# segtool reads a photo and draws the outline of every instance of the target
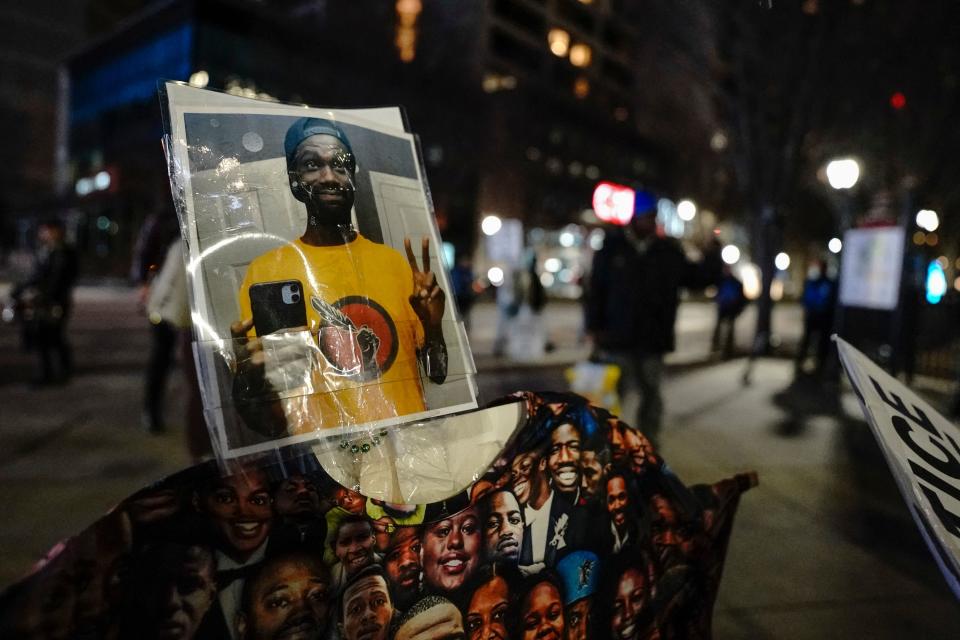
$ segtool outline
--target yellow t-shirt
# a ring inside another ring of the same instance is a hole
[[[249,289],[252,284],[296,279],[301,283],[309,328],[315,337],[319,352],[312,376],[313,394],[283,399],[290,434],[298,434],[318,429],[365,423],[421,412],[425,409],[416,349],[423,343],[423,327],[408,301],[413,291],[413,274],[405,256],[388,246],[372,242],[358,234],[351,243],[334,246],[310,246],[298,240],[260,256],[250,263],[239,293],[242,319],[252,317]]]

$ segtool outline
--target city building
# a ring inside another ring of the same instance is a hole
[[[235,0],[176,0],[154,5],[128,19],[117,30],[77,52],[66,63],[68,84],[61,110],[66,124],[61,172],[66,177],[62,203],[76,212],[88,272],[122,274],[141,220],[152,211],[163,209],[173,216],[161,147],[162,123],[156,88],[158,79],[172,79],[261,99],[334,107],[404,105],[411,130],[419,135],[441,232],[460,252],[473,250],[481,217],[490,213],[554,230],[580,219],[598,179],[669,190],[674,176],[668,151],[641,136],[634,71],[640,38],[639,16],[612,0],[496,0],[452,3],[439,0],[400,0],[395,3],[292,1],[269,3]]]

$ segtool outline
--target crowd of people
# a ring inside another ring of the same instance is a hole
[[[51,555],[39,572],[0,596],[0,631],[19,637],[307,638],[348,640],[490,638],[643,638],[684,636],[708,628],[729,523],[738,494],[753,483],[747,477],[689,489],[673,476],[641,433],[573,395],[523,395],[510,399],[526,403],[528,420],[484,475],[463,492],[443,501],[422,505],[390,504],[337,484],[310,455],[288,457],[282,465],[246,465],[223,478],[215,464],[199,465],[134,496],[107,517]]]

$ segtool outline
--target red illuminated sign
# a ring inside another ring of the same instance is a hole
[[[596,185],[593,195],[593,209],[599,219],[606,222],[625,226],[631,219],[634,213],[635,191],[628,187],[609,182],[601,182]]]

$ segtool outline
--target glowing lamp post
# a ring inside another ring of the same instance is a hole
[[[843,190],[850,189],[855,186],[858,181],[860,174],[860,168],[858,163],[854,160],[849,158],[833,160],[827,164],[826,171],[827,179],[831,187],[837,190]]]

